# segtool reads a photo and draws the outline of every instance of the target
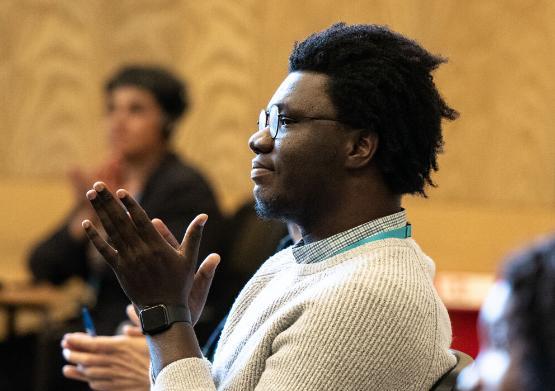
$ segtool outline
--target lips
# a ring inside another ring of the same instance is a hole
[[[255,158],[252,162],[251,179],[256,180],[265,176],[270,175],[273,171],[273,170],[270,164],[261,161]]]

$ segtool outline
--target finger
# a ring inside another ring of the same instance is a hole
[[[112,364],[112,360],[110,355],[104,354],[86,353],[68,349],[63,349],[62,353],[64,358],[69,362],[73,364],[77,364],[85,366],[108,366]]]
[[[89,381],[100,380],[112,380],[119,375],[114,372],[114,368],[110,366],[81,366],[76,369],[81,372]]]
[[[193,326],[200,316],[206,302],[211,284],[215,274],[216,269],[221,259],[218,254],[210,254],[201,264],[195,275],[189,298],[189,307],[191,308],[191,312],[195,314],[195,319],[193,319]]]
[[[138,233],[146,242],[157,243],[161,242],[161,236],[156,229],[148,216],[144,210],[125,189],[121,189],[116,192],[116,195],[126,208],[132,219]]]
[[[63,336],[60,344],[62,348],[70,348],[70,346],[68,344],[68,340],[71,338],[81,338],[81,336],[86,336],[91,337],[87,334],[82,332],[77,332],[73,333],[68,333]]]
[[[93,190],[88,191],[86,195],[94,208],[102,224],[108,235],[113,242],[115,247],[119,251],[125,251],[129,247],[133,248],[139,244],[140,238],[137,234],[134,224],[128,217],[120,202],[112,195],[103,182],[95,182],[93,186]]]
[[[64,365],[62,369],[62,372],[64,376],[68,378],[85,382],[89,381],[88,380],[78,369],[76,366],[72,365]]]
[[[197,215],[189,225],[187,229],[182,242],[180,246],[180,251],[186,256],[195,264],[198,258],[198,253],[202,236],[203,229],[208,217],[206,214]]]
[[[129,319],[135,326],[140,326],[140,321],[136,311],[135,312],[135,307],[131,304],[129,304],[126,308],[126,312]]]
[[[121,251],[125,251],[126,245],[115,225],[112,223],[111,218],[108,212],[103,208],[102,201],[98,194],[95,190],[90,190],[86,192],[86,197],[91,205],[96,215],[97,219],[101,223],[111,242]]]
[[[89,385],[92,390],[97,391],[113,391],[115,390],[114,386],[114,382],[111,380],[94,380],[90,382],[89,381]]]
[[[118,350],[121,342],[121,336],[103,336],[93,337],[83,333],[74,333],[72,334],[67,334],[63,340],[64,344],[62,346],[73,351],[92,353],[102,353],[109,354]]]
[[[82,222],[82,226],[93,245],[104,258],[114,269],[117,264],[118,256],[118,251],[112,247],[101,237],[96,228],[90,220],[85,220]]]
[[[143,334],[141,328],[136,326],[125,325],[123,328],[123,334],[127,336],[134,337],[143,337]]]
[[[180,245],[178,241],[174,236],[169,229],[162,220],[158,219],[159,218],[154,218],[153,220],[152,218],[152,223],[156,229],[163,238],[173,247],[177,250],[178,250]]]

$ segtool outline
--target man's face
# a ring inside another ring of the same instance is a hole
[[[327,92],[328,77],[321,74],[305,72],[295,72],[288,75],[278,88],[269,102],[266,110],[277,104],[280,114],[292,119],[280,127],[276,139],[272,140],[268,127],[252,135],[248,144],[255,154],[251,176],[255,185],[253,190],[258,212],[261,216],[269,218],[282,218],[302,224],[331,204],[336,194],[342,190],[339,186],[343,173],[341,156],[345,149],[344,144],[346,132],[338,122],[300,119],[304,117],[311,117],[336,119],[336,112]]]

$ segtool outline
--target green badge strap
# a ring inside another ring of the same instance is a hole
[[[355,242],[339,250],[332,255],[333,256],[346,252],[363,245],[372,242],[379,240],[393,238],[401,239],[405,239],[411,237],[412,233],[412,228],[410,224],[408,224],[404,227],[378,233],[362,239]]]

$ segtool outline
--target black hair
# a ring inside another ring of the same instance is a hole
[[[436,186],[429,175],[438,169],[437,154],[442,151],[443,141],[441,130],[441,118],[455,120],[459,114],[447,105],[436,88],[431,74],[445,59],[431,54],[414,41],[379,25],[349,25],[338,23],[323,31],[311,35],[302,42],[296,42],[289,59],[289,72],[302,71],[322,73],[329,76],[328,93],[337,111],[338,120],[352,127],[375,132],[380,138],[374,161],[388,187],[394,194],[419,194],[425,196],[425,184]]]
[[[517,360],[519,371],[518,377],[522,385],[522,389],[533,391],[548,390],[555,390],[555,238],[551,238],[524,250],[513,256],[505,266],[502,277],[511,285],[511,297],[506,316],[509,329],[509,350],[518,355]]]
[[[182,117],[189,107],[189,102],[185,83],[167,70],[154,66],[131,65],[123,67],[114,74],[105,84],[105,92],[110,93],[118,87],[127,86],[135,86],[147,90],[154,96],[167,118],[166,124],[163,129],[163,135],[165,139],[169,138],[174,128],[176,122]]]

